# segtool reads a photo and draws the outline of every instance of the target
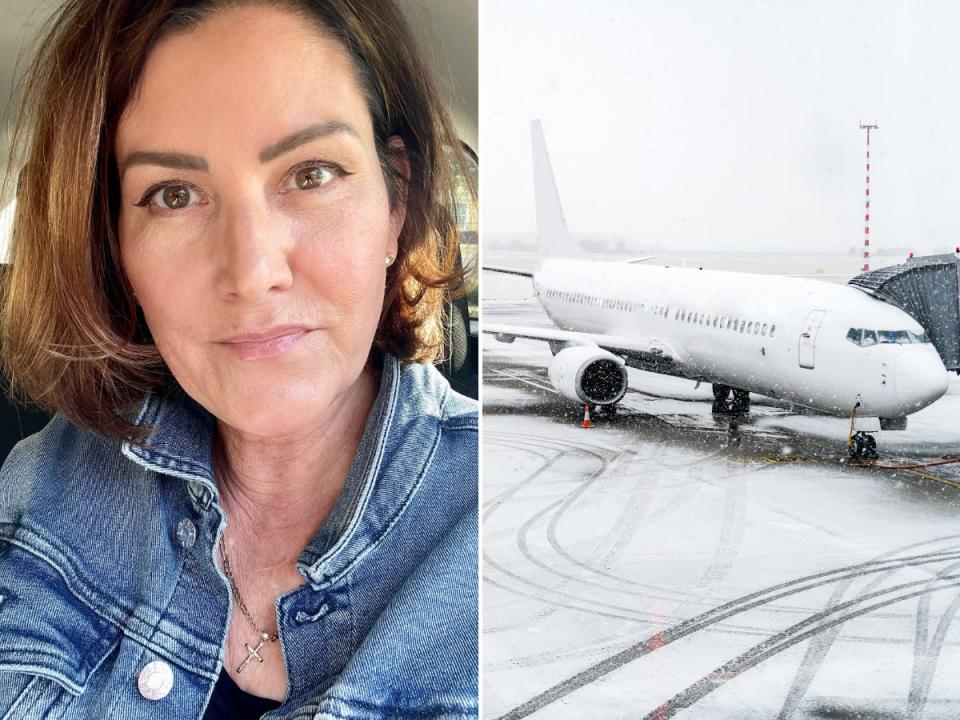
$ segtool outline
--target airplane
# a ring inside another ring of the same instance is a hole
[[[567,229],[541,125],[536,119],[531,125],[539,263],[534,271],[484,265],[484,270],[529,277],[537,299],[556,327],[547,329],[488,323],[482,331],[505,343],[520,338],[546,341],[554,355],[548,370],[549,380],[561,396],[588,407],[613,409],[624,396],[628,385],[627,366],[713,384],[714,413],[747,414],[751,392],[831,415],[854,417],[878,417],[883,430],[905,430],[907,416],[941,398],[948,388],[948,376],[942,360],[921,325],[904,311],[853,288],[806,278],[647,265],[641,263],[650,259],[602,260],[587,258]],[[876,439],[864,432],[851,432],[848,443],[852,457],[876,459]]]

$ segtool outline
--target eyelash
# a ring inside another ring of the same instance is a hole
[[[340,164],[331,162],[314,159],[301,162],[291,168],[285,175],[284,179],[288,180],[294,177],[301,170],[319,167],[332,172],[335,177],[339,178],[351,176],[353,174],[346,171]],[[154,184],[147,189],[139,202],[135,203],[135,207],[144,207],[150,205],[157,194],[168,187],[177,187],[182,186],[199,195],[203,195],[196,186],[188,182],[174,179]],[[156,210],[163,212],[176,212],[180,209],[167,208],[156,206]],[[304,191],[319,190],[329,183],[312,188],[295,188]]]

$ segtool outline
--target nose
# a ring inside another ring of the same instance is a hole
[[[225,296],[232,299],[259,300],[272,293],[288,289],[294,283],[290,259],[293,243],[284,225],[273,220],[265,208],[257,207],[255,203],[248,203],[245,207],[226,213],[221,246],[217,251],[220,259],[220,285]]]
[[[949,382],[946,370],[938,354],[933,348],[929,347],[921,354],[911,354],[898,360],[895,369],[895,385],[898,397],[912,405],[914,411],[934,402],[946,393]]]

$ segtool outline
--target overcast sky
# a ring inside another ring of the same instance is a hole
[[[871,244],[882,247],[911,247],[919,252],[960,243],[957,161],[960,157],[960,56],[957,52],[960,3],[938,2],[694,0],[646,1],[482,0],[481,5],[481,148],[483,233],[526,233],[534,230],[529,120],[541,117],[567,220],[574,232],[624,235],[640,246],[659,243],[686,250],[809,250],[846,252],[851,245],[862,246],[866,140],[859,121],[880,123],[873,136]]]

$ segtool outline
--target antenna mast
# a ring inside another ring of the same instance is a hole
[[[878,124],[865,124],[861,121],[860,129],[866,129],[866,179],[865,202],[865,216],[864,239],[863,266],[860,272],[868,272],[870,269],[870,239],[869,232],[870,210],[871,201],[870,194],[870,131],[878,129]]]

